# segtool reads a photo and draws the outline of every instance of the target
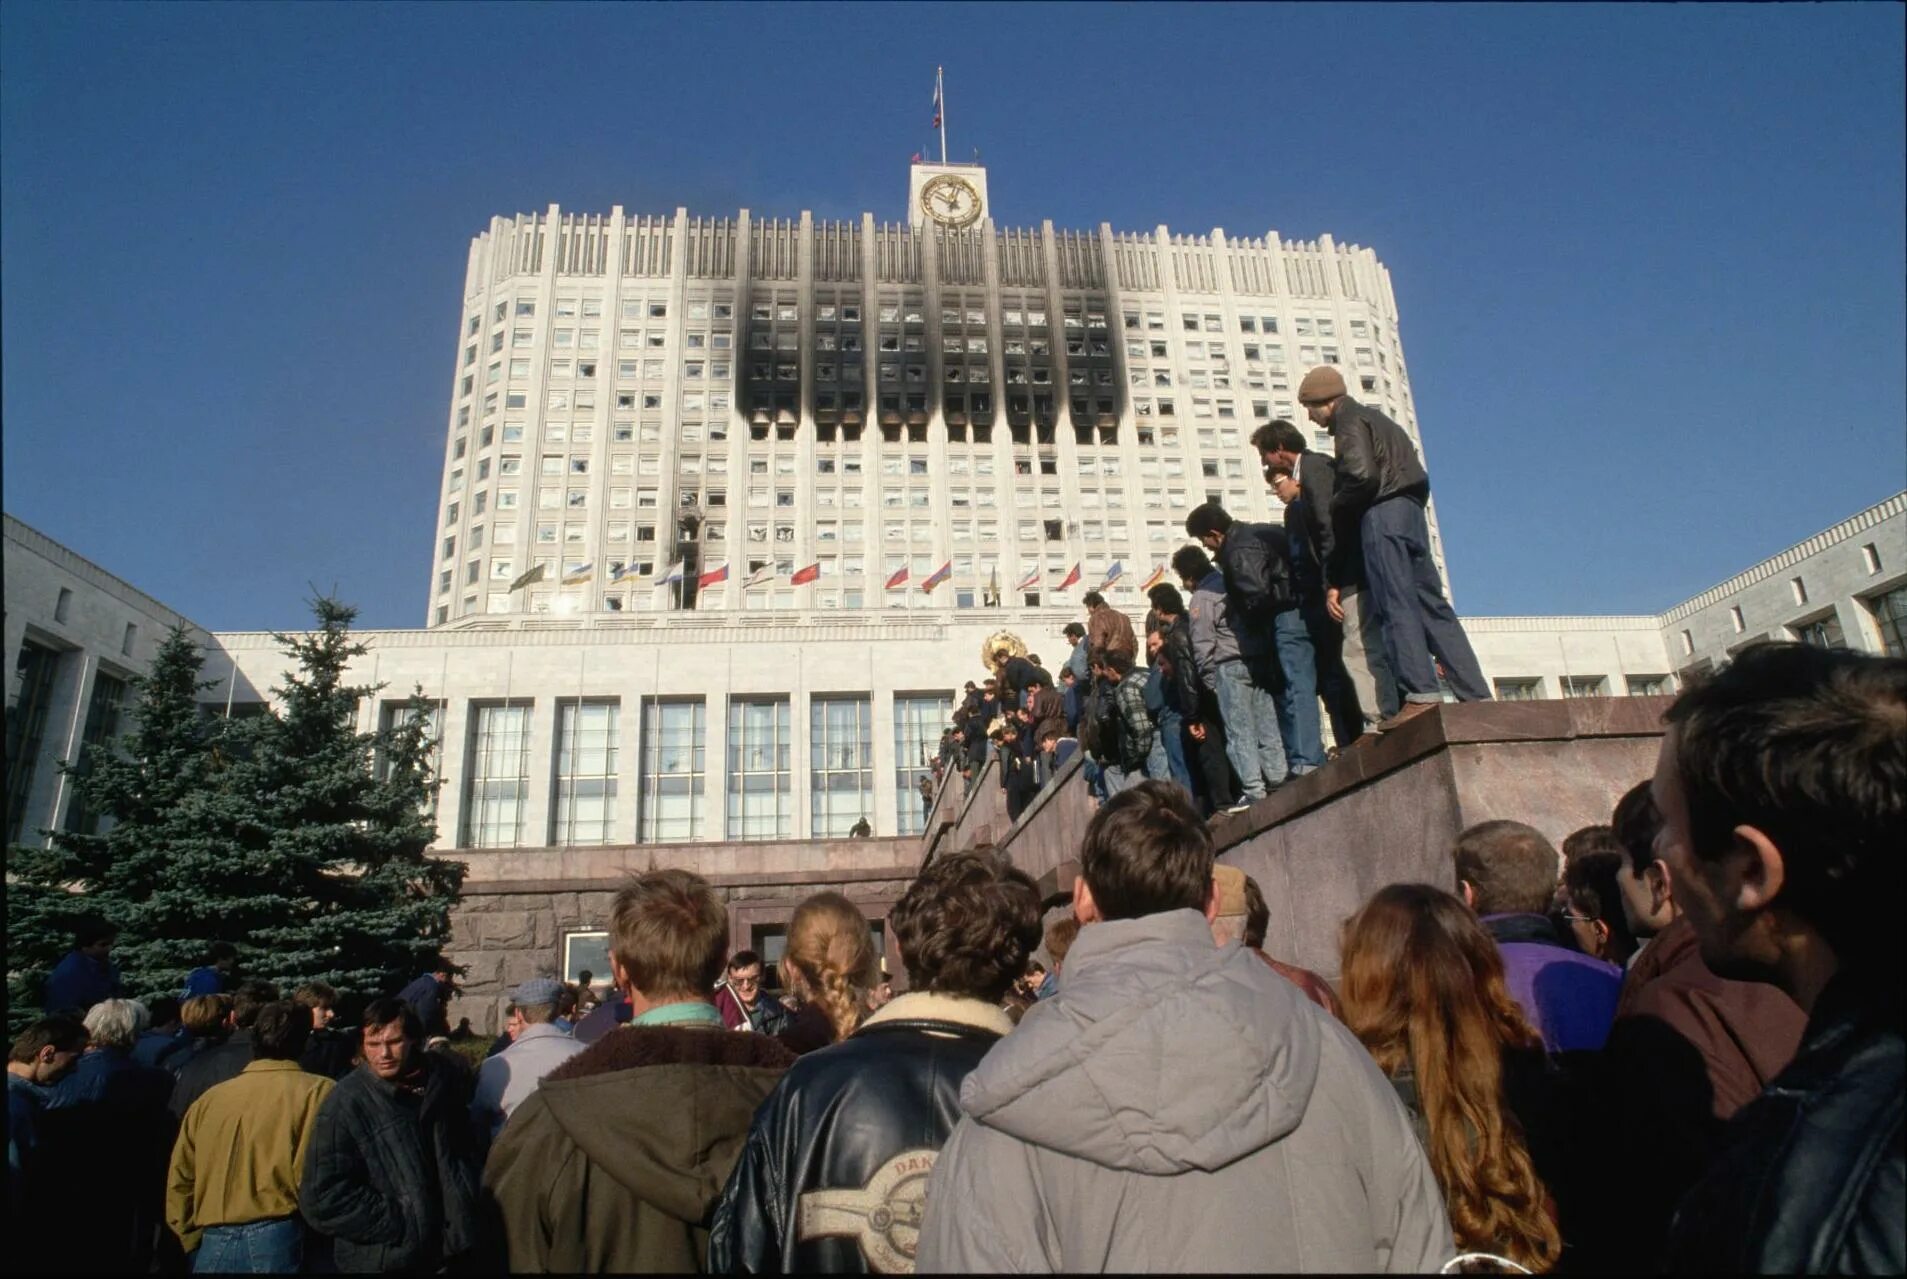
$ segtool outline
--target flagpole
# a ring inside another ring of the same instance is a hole
[[[939,114],[940,120],[941,162],[944,166],[947,161],[947,151],[945,117],[944,86],[944,68],[937,67],[937,90],[940,108]]]

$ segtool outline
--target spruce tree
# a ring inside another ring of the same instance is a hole
[[[199,680],[204,658],[196,642],[181,628],[174,628],[163,640],[147,673],[130,681],[138,700],[131,711],[132,730],[119,740],[89,747],[81,768],[68,771],[76,801],[101,818],[98,833],[50,832],[47,848],[12,847],[7,852],[8,1022],[10,1032],[38,1015],[44,978],[70,946],[72,923],[86,916],[100,917],[122,930],[115,952],[129,994],[139,997],[176,990],[212,940],[232,936],[232,921],[196,890],[205,873],[233,861],[246,805],[221,790],[220,724],[203,714],[196,698],[211,682]]]
[[[312,603],[319,628],[307,635],[276,635],[295,665],[275,693],[274,713],[247,721],[238,728],[232,772],[259,803],[258,840],[248,851],[250,891],[269,908],[248,938],[268,959],[271,974],[285,984],[322,980],[353,996],[386,994],[440,963],[465,866],[425,855],[436,834],[429,804],[434,790],[422,700],[414,696],[407,722],[362,733],[354,728],[358,705],[383,687],[345,684],[347,664],[368,650],[348,633],[356,610],[323,596]]]

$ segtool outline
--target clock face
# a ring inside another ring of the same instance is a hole
[[[981,213],[981,201],[977,189],[963,177],[951,174],[941,174],[930,179],[921,187],[920,200],[923,211],[928,217],[944,226],[955,228],[969,227],[979,220]]]

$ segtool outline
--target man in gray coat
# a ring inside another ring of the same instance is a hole
[[[1073,908],[1085,926],[1068,956],[1065,984],[1054,998],[1035,1005],[962,1084],[961,1118],[929,1178],[917,1262],[921,1272],[1435,1272],[1455,1251],[1437,1183],[1391,1085],[1351,1033],[1236,942],[1214,948],[1209,922],[1216,912],[1211,836],[1180,788],[1151,780],[1109,799],[1087,828]]]

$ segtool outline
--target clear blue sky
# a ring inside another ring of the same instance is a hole
[[[467,242],[492,216],[546,207],[667,212],[902,216],[908,155],[926,143],[933,66],[947,65],[952,151],[982,148],[999,222],[1318,236],[1374,246],[1391,271],[1459,605],[1468,613],[1655,611],[1850,514],[1907,483],[1903,9],[1896,5],[1097,7],[39,4],[15,0],[0,15],[0,240],[5,508],[208,627],[297,627],[311,586],[334,587],[374,626],[423,623]]]

